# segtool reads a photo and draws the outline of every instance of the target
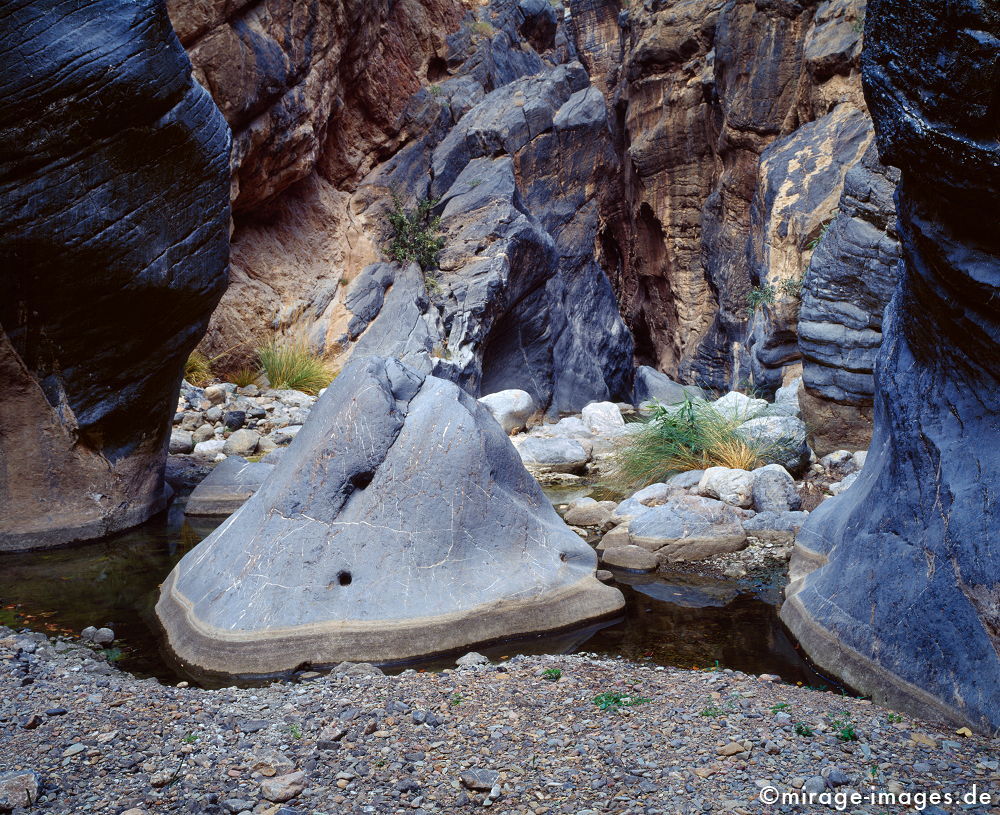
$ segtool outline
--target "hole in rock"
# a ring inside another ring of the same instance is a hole
[[[442,57],[434,56],[429,60],[427,70],[427,80],[431,83],[435,83],[447,78],[449,74],[447,63]]]
[[[569,558],[569,557],[567,553],[563,552],[564,553],[560,553],[559,557],[561,561],[566,562]]]
[[[337,581],[341,586],[345,586],[350,585],[352,581],[352,577],[351,572],[347,571],[340,571],[337,575]]]
[[[373,479],[374,475],[374,472],[360,472],[351,476],[350,483],[355,489],[360,490],[367,488]]]

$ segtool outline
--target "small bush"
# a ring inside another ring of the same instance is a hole
[[[444,245],[444,240],[439,233],[441,218],[432,214],[433,207],[437,204],[437,199],[421,199],[413,210],[404,208],[400,197],[393,193],[392,198],[393,205],[388,215],[390,238],[386,251],[391,259],[404,265],[413,262],[418,263],[426,277],[437,265],[437,257]]]
[[[747,309],[750,316],[762,307],[774,304],[777,298],[778,291],[774,286],[767,284],[762,284],[764,285],[753,287],[747,295]]]
[[[260,377],[261,371],[259,366],[249,365],[244,365],[233,371],[229,371],[226,375],[226,381],[231,382],[239,388],[244,388],[250,385],[256,385]]]
[[[627,707],[645,704],[649,702],[649,698],[638,696],[633,696],[616,692],[605,692],[599,694],[593,698],[593,702],[601,711],[611,710],[615,711],[623,707]]]
[[[257,351],[261,368],[272,388],[279,389],[293,389],[314,395],[329,384],[334,376],[325,361],[302,344],[286,343],[275,340]]]
[[[487,21],[477,21],[472,24],[472,31],[477,35],[484,37],[492,38],[496,32],[495,27]]]
[[[810,737],[814,735],[814,731],[810,726],[803,722],[797,722],[794,727],[794,732],[798,735],[806,737]]]
[[[196,350],[191,352],[185,364],[184,379],[196,387],[205,387],[211,381],[212,373],[210,360],[200,351]]]
[[[547,668],[543,673],[543,677],[548,681],[554,682],[559,680],[562,676],[562,671],[558,668]]]
[[[653,406],[651,415],[637,432],[628,434],[619,441],[613,453],[610,472],[612,478],[629,486],[644,486],[662,481],[680,472],[703,469],[714,466],[751,470],[762,465],[783,451],[784,444],[741,436],[737,431],[740,425],[752,416],[742,416],[731,419],[720,414],[709,404],[688,399],[678,407]]]

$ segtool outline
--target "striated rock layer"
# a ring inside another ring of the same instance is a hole
[[[40,548],[98,536],[141,522],[164,505],[163,475],[171,414],[186,357],[199,340],[226,285],[229,216],[228,127],[207,93],[192,80],[190,64],[161,5],[155,2],[18,0],[0,7],[0,400],[0,550]]]
[[[423,375],[397,361],[381,357],[355,357],[317,403],[309,420],[263,485],[233,516],[181,560],[163,585],[156,610],[176,655],[198,669],[227,674],[267,674],[342,661],[392,662],[444,652],[515,635],[558,629],[617,612],[624,603],[620,593],[595,579],[596,553],[561,521],[490,412],[453,383]]]
[[[902,710],[937,715],[990,732],[1000,727],[1000,601],[996,528],[1000,522],[1000,409],[996,400],[1000,389],[1000,243],[994,215],[1000,195],[1000,149],[995,128],[1000,106],[995,90],[1000,84],[1000,17],[986,4],[965,3],[944,9],[933,0],[871,0],[866,23],[865,83],[883,160],[902,171],[897,201],[904,270],[883,325],[884,339],[876,367],[875,431],[865,468],[853,486],[815,511],[800,533],[792,563],[793,581],[781,614],[812,658],[859,689]]]
[[[834,214],[847,170],[860,159],[871,136],[860,88],[858,64],[864,3],[859,0],[765,3],[748,0],[683,0],[634,4],[620,12],[615,0],[572,0],[573,26],[581,59],[607,98],[623,163],[622,183],[608,190],[603,202],[602,260],[612,276],[625,319],[635,336],[637,360],[686,381],[724,389],[754,377],[756,387],[771,391],[796,373],[784,370],[798,361],[795,332],[799,285],[824,225]],[[774,293],[755,315],[748,305],[754,288]]]

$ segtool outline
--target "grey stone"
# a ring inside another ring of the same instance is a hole
[[[617,405],[610,402],[597,402],[586,405],[583,409],[581,418],[585,426],[593,433],[597,435],[613,436],[620,434],[626,423]]]
[[[691,496],[679,496],[660,506],[651,509],[629,523],[629,534],[633,543],[654,552],[665,562],[702,560],[720,554],[742,550],[747,545],[746,534],[734,509],[725,503],[706,498]]]
[[[206,423],[200,425],[192,434],[192,441],[195,446],[203,442],[211,440],[215,438],[215,432],[214,427],[210,424]]]
[[[283,775],[266,778],[261,782],[261,794],[267,800],[280,803],[285,802],[299,795],[306,787],[306,775],[301,771],[295,771]]]
[[[768,511],[782,512],[799,510],[801,506],[801,497],[796,488],[794,480],[785,468],[777,464],[771,464],[753,471],[753,484],[752,488],[753,506],[758,513]]]
[[[616,506],[614,502],[608,501],[597,502],[592,499],[584,499],[571,506],[564,516],[566,523],[574,526],[589,527],[603,527],[610,522]]]
[[[817,463],[832,476],[841,479],[860,469],[854,456],[849,450],[838,450],[821,457]]]
[[[170,435],[169,448],[169,453],[174,454],[185,454],[193,452],[195,444],[191,432],[184,430],[173,430]]]
[[[752,506],[753,496],[754,475],[746,470],[721,467],[711,467],[705,470],[699,483],[697,489],[699,495],[717,499],[734,506],[746,508]]]
[[[835,496],[840,494],[852,486],[858,478],[860,474],[859,472],[853,472],[838,482],[831,484],[829,488],[830,493]]]
[[[462,785],[471,790],[476,791],[489,791],[499,779],[499,774],[497,771],[480,768],[474,768],[465,771],[461,774],[460,778]]]
[[[225,403],[227,396],[227,391],[220,385],[210,385],[204,389],[203,396],[206,399],[214,405],[219,405]]]
[[[579,474],[585,471],[586,466],[591,456],[577,440],[559,438],[541,438],[527,437],[516,446],[524,465],[533,473],[562,473]]]
[[[668,478],[666,483],[670,486],[686,489],[696,488],[700,482],[705,470],[691,470],[682,473],[678,473]]]
[[[809,465],[810,453],[806,438],[807,431],[803,420],[790,416],[764,416],[742,423],[737,429],[737,433],[750,441],[764,445],[766,452],[762,457],[769,463],[780,464],[794,476],[801,475]]]
[[[231,410],[225,412],[223,416],[223,423],[226,428],[233,431],[240,429],[246,422],[246,412],[241,410]]]
[[[115,634],[113,630],[109,628],[99,628],[94,633],[92,639],[96,644],[105,645],[112,643],[115,639]]]
[[[487,407],[506,433],[510,434],[525,428],[529,419],[533,416],[537,409],[531,395],[524,391],[515,389],[510,389],[480,397],[479,402]]]
[[[615,568],[638,572],[648,572],[655,571],[658,565],[658,560],[655,554],[639,546],[631,544],[626,546],[606,548],[601,555],[601,560],[605,565]]]
[[[223,451],[227,440],[220,438],[213,438],[206,441],[196,444],[193,452],[196,455],[211,459],[215,458],[220,454],[224,455]]]
[[[748,396],[737,391],[731,391],[718,399],[710,403],[713,410],[728,420],[745,422],[755,418],[765,413],[769,406],[766,400]]]
[[[683,385],[679,384],[663,373],[649,366],[642,365],[636,368],[633,393],[633,403],[638,406],[648,402],[653,401],[666,405],[671,405],[683,402],[687,399],[698,400],[705,400],[705,393],[697,386]]]
[[[186,555],[165,580],[156,609],[172,649],[189,664],[229,674],[273,673],[296,667],[306,657],[314,665],[335,663],[345,658],[378,662],[405,659],[469,646],[494,639],[559,628],[609,614],[622,606],[621,593],[595,580],[596,554],[558,518],[536,481],[524,470],[510,441],[485,408],[455,385],[384,358],[352,358],[313,410],[309,421],[265,483],[228,521]]]
[[[490,660],[483,655],[477,652],[470,652],[456,660],[456,665],[464,667],[467,666],[482,665],[489,664]]]
[[[748,533],[759,539],[777,542],[790,542],[809,516],[809,512],[799,511],[764,511],[758,513],[753,517],[742,522],[744,530]]]
[[[226,517],[234,512],[252,495],[259,489],[261,485],[274,469],[273,465],[261,462],[254,463],[235,455],[219,463],[205,479],[197,486],[189,497],[185,509],[186,514],[196,516]]]
[[[228,456],[247,456],[255,453],[260,439],[260,435],[257,431],[248,429],[241,429],[232,433],[225,441],[223,447],[223,452]]]

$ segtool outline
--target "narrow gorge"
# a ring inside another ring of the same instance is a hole
[[[483,805],[505,815],[813,812],[1000,812],[1000,591],[997,524],[1000,475],[1000,241],[1000,11],[991,0],[192,0],[11,0],[0,6],[0,629],[0,812],[219,813],[262,815],[459,812]]]

